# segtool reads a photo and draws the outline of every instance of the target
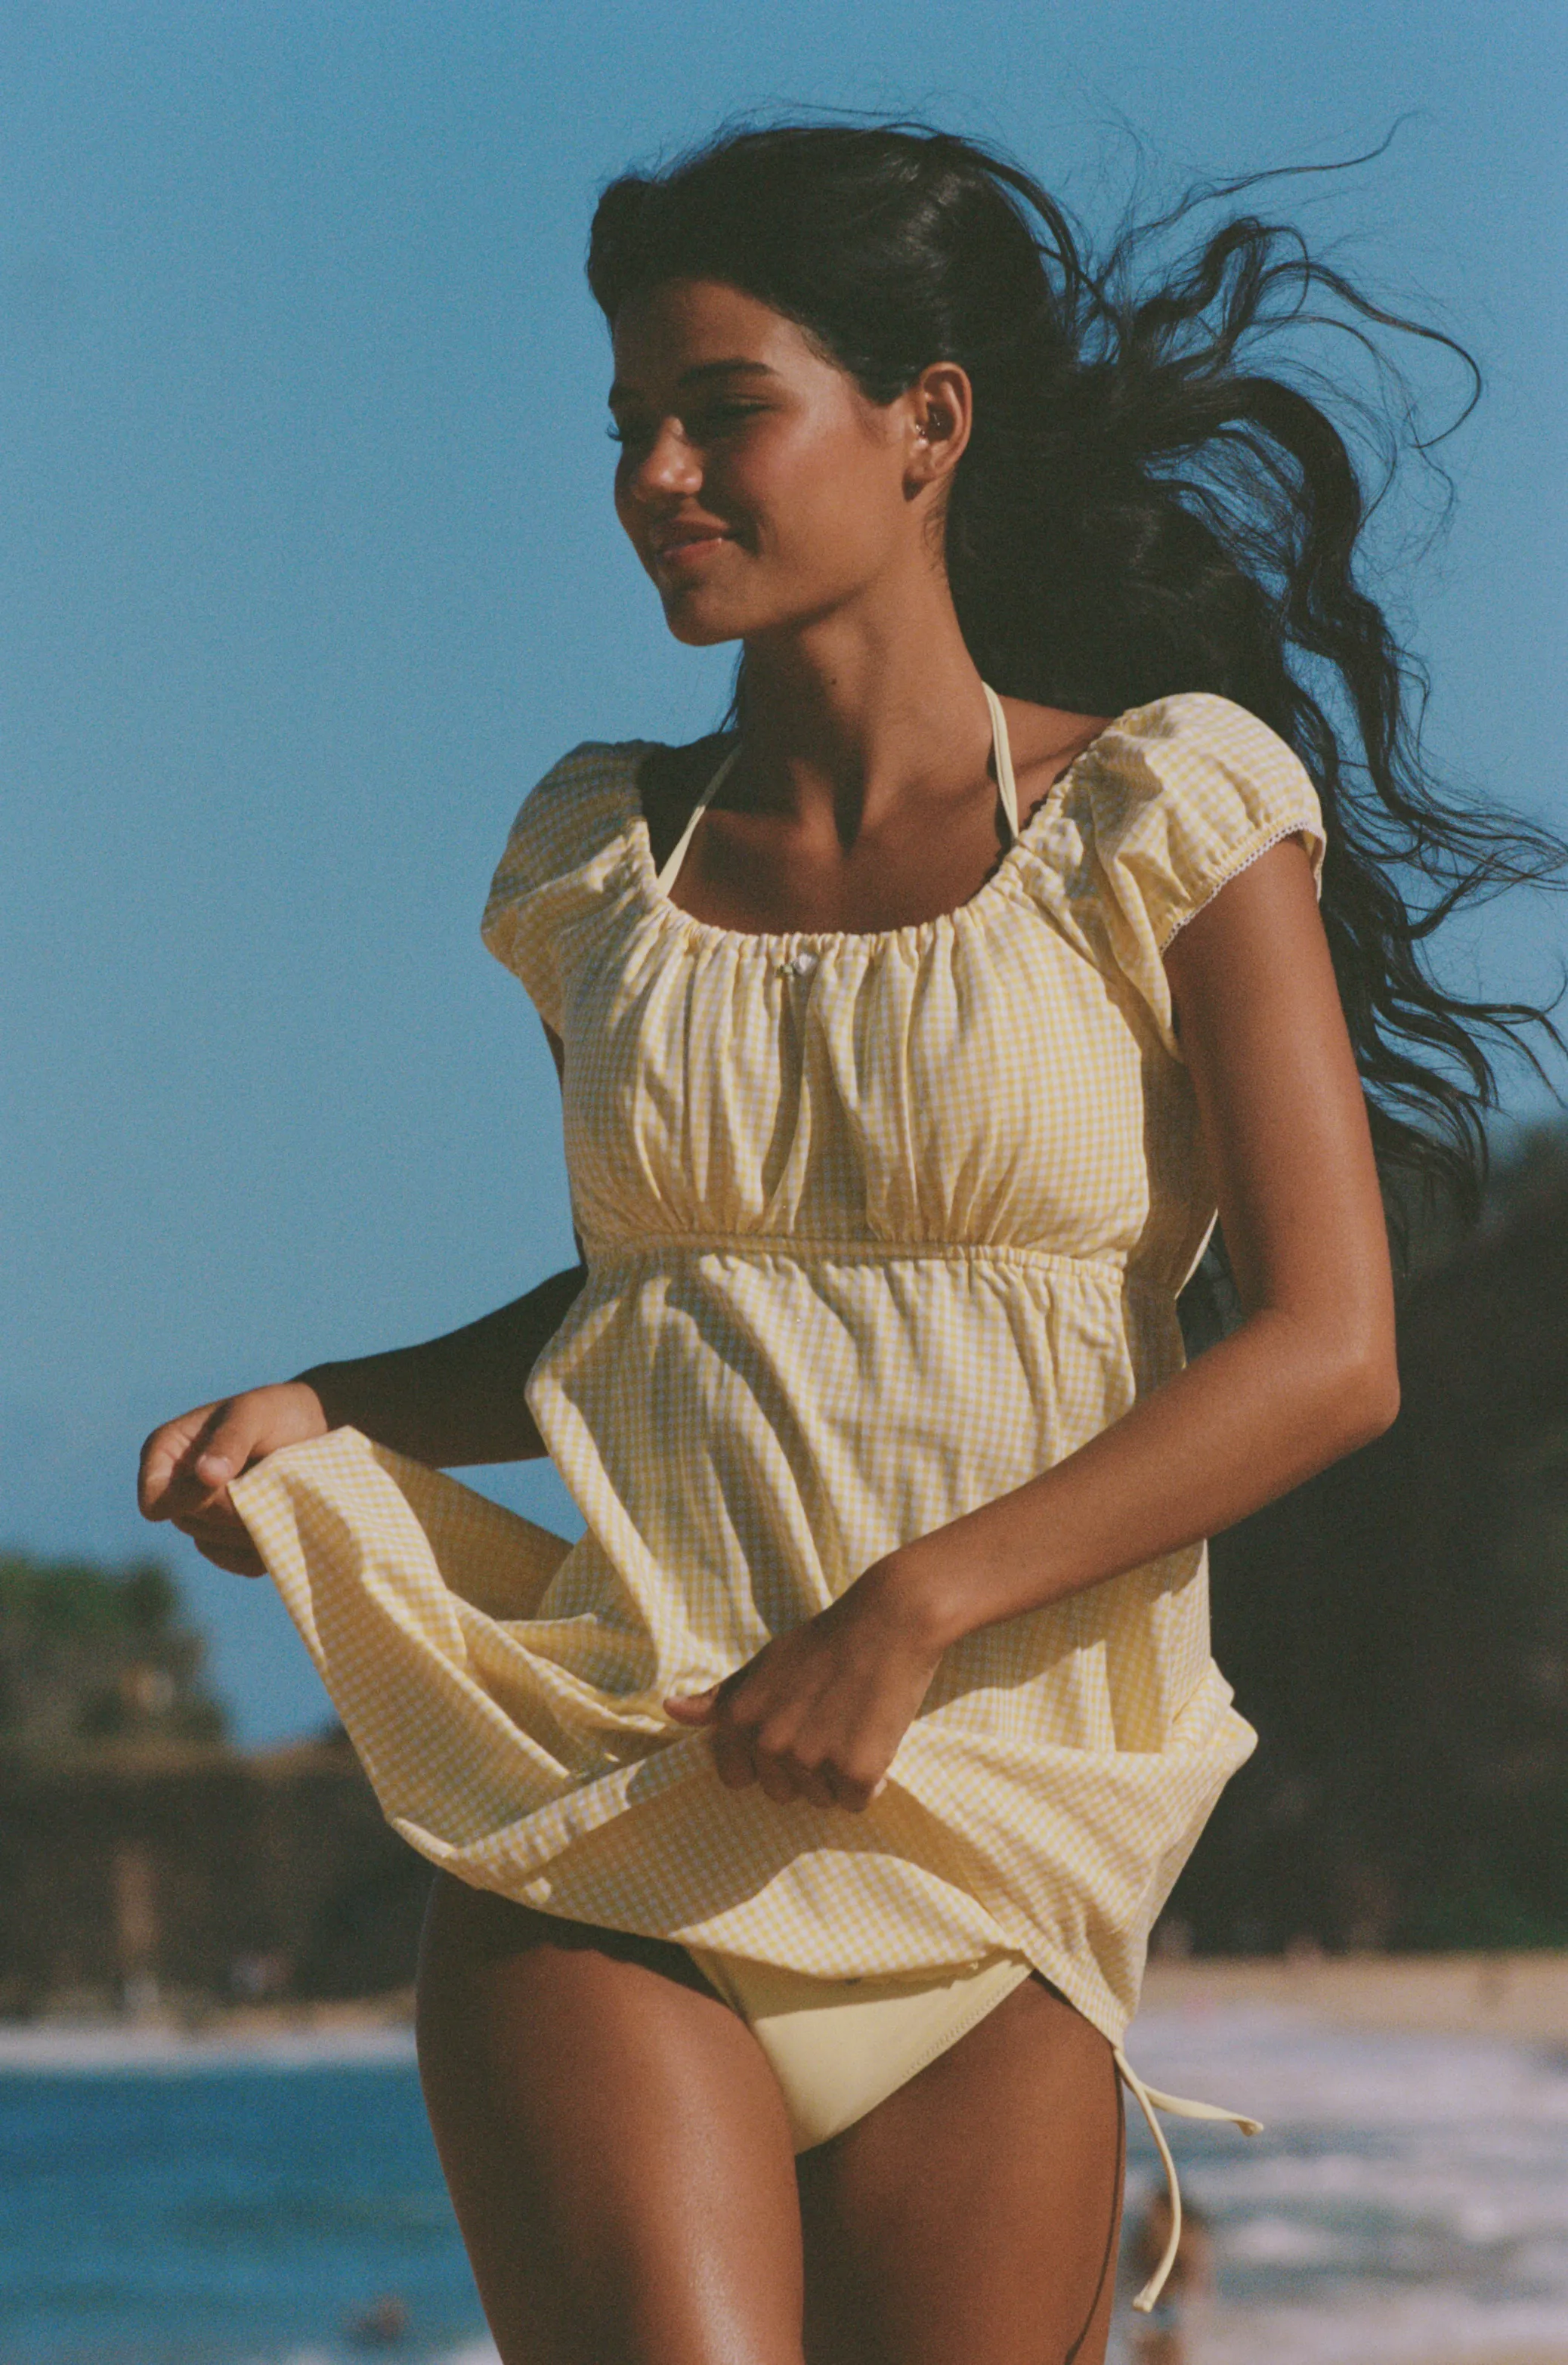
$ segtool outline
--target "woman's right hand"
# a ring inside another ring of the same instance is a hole
[[[306,1380],[296,1380],[253,1389],[194,1409],[162,1425],[147,1439],[141,1452],[138,1495],[141,1514],[151,1520],[170,1519],[215,1564],[233,1574],[259,1577],[266,1569],[229,1496],[229,1481],[280,1448],[328,1433],[330,1425],[317,1392]]]

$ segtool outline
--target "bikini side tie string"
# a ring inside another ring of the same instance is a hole
[[[1171,2206],[1171,2228],[1165,2251],[1156,2270],[1131,2304],[1137,2313],[1152,2312],[1175,2260],[1182,2226],[1182,2213],[1179,2181],[1174,2161],[1155,2113],[1159,2111],[1187,2119],[1232,2123],[1248,2137],[1262,2132],[1262,2124],[1243,2114],[1204,2102],[1178,2097],[1145,2086],[1119,2047],[1113,2052],[1117,2069],[1139,2104],[1164,2168]]]

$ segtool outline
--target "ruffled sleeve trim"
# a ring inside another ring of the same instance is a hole
[[[1060,874],[1069,909],[1097,958],[1107,959],[1137,992],[1170,1053],[1180,1058],[1163,955],[1179,932],[1231,880],[1279,843],[1296,835],[1306,845],[1319,894],[1326,841],[1321,808],[1310,778],[1294,750],[1259,717],[1225,697],[1205,692],[1171,695],[1118,718],[1075,765],[1058,813],[1047,822],[1037,850]]]
[[[644,743],[589,742],[573,747],[538,781],[522,802],[492,881],[481,925],[481,938],[489,951],[520,980],[547,1025],[559,1031],[561,983],[558,955],[562,932],[604,890],[635,801],[628,795],[628,783]]]

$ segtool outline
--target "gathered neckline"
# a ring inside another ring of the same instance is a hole
[[[624,775],[627,812],[625,830],[639,885],[649,906],[688,933],[711,942],[767,950],[784,947],[887,946],[904,941],[912,944],[958,927],[1008,883],[1021,856],[1034,856],[1037,850],[1028,843],[1032,833],[1043,824],[1077,771],[1108,736],[1145,708],[1134,707],[1114,717],[1066,766],[1031,812],[975,893],[959,905],[920,920],[876,930],[745,930],[706,921],[677,905],[662,883],[653,857],[651,835],[637,785],[641,760],[655,742],[636,742]],[[738,747],[738,740],[721,762],[727,767]]]

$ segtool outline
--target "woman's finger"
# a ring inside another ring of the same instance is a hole
[[[195,1409],[154,1432],[143,1448],[138,1496],[143,1514],[152,1519],[202,1517],[227,1508],[227,1480],[243,1467],[258,1424],[253,1406],[247,1411],[245,1399],[230,1399]]]
[[[716,1769],[722,1781],[731,1788],[745,1787],[760,1778],[749,1740],[732,1725],[721,1720],[713,1727],[713,1752]]]
[[[247,1559],[238,1552],[217,1547],[197,1546],[204,1557],[225,1572],[250,1580],[264,1578],[268,1572],[258,1558]]]
[[[230,1550],[249,1548],[251,1543],[249,1533],[236,1513],[226,1510],[226,1507],[216,1507],[210,1510],[174,1514],[171,1522],[178,1530],[201,1545],[220,1545]]]
[[[225,1489],[230,1479],[240,1474],[246,1467],[267,1425],[267,1408],[258,1400],[260,1392],[230,1400],[220,1407],[207,1436],[199,1440],[192,1460],[194,1473],[202,1485],[214,1494]]]
[[[184,1522],[176,1522],[204,1557],[227,1573],[252,1578],[264,1577],[267,1573],[264,1563],[248,1541],[232,1540],[229,1535],[197,1531]]]
[[[765,1793],[775,1804],[787,1805],[794,1802],[801,1794],[801,1785],[791,1768],[781,1759],[759,1752],[756,1755],[757,1778]]]
[[[666,1710],[677,1722],[696,1726],[711,1723],[717,1712],[717,1686],[703,1693],[666,1696],[663,1704]]]
[[[237,1517],[231,1519],[176,1517],[172,1523],[207,1557],[226,1567],[233,1564],[238,1574],[265,1575],[265,1566],[247,1530]]]
[[[254,1390],[196,1408],[162,1426],[143,1444],[139,1478],[139,1504],[150,1519],[230,1519],[227,1487],[243,1470],[279,1448],[327,1433],[328,1422],[318,1395],[307,1381],[291,1381]]]
[[[138,1483],[138,1503],[143,1516],[154,1521],[171,1517],[178,1506],[180,1482],[194,1443],[202,1434],[219,1407],[211,1403],[194,1409],[164,1424],[148,1437],[141,1449]]]
[[[798,1793],[814,1806],[823,1809],[833,1809],[840,1803],[836,1787],[829,1771],[823,1767],[809,1768],[797,1766],[794,1771]]]
[[[863,1759],[854,1765],[834,1762],[825,1765],[822,1770],[830,1781],[837,1804],[846,1811],[859,1813],[879,1797],[887,1787],[886,1772],[879,1773]]]

